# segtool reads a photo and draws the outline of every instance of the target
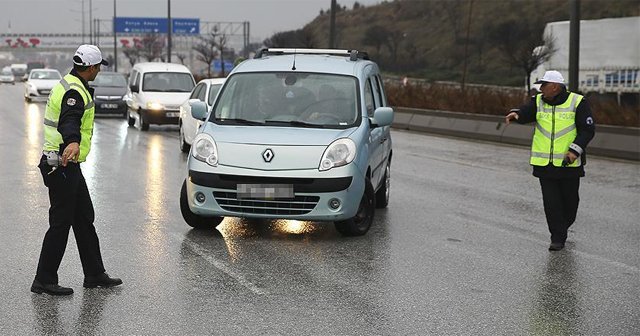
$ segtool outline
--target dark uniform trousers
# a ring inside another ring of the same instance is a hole
[[[557,243],[563,243],[566,241],[568,228],[574,223],[577,213],[579,201],[579,187],[580,177],[573,178],[539,178],[542,190],[544,208],[549,230],[551,234],[551,241]]]
[[[94,209],[85,180],[80,168],[80,164],[69,162],[66,167],[61,167],[49,174],[52,169],[46,162],[47,157],[43,156],[39,165],[45,184],[49,190],[50,207],[49,212],[49,228],[45,235],[37,269],[36,280],[45,283],[58,283],[58,277],[57,272],[65,252],[69,234],[69,230],[72,226],[85,276],[92,276],[105,272],[100,251],[99,243],[94,224]]]

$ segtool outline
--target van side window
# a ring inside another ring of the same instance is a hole
[[[194,89],[191,94],[189,98],[190,99],[199,99],[199,93],[201,92],[204,85],[205,84],[198,84]]]
[[[370,81],[370,79],[366,79],[365,86],[364,91],[365,89],[364,96],[365,106],[367,111],[367,115],[372,118],[375,108],[374,96]]]
[[[380,103],[378,107],[387,106],[386,97],[384,93],[384,87],[381,79],[379,75],[375,75],[375,81],[379,100]]]
[[[135,70],[133,70],[130,75],[129,78],[129,86],[134,85],[136,77],[137,77],[138,72]]]
[[[134,85],[138,86],[140,89],[140,80],[141,76],[140,73],[136,73],[136,75],[134,81]]]
[[[377,80],[377,76],[373,76],[369,78],[372,84],[372,87],[374,92],[375,104],[375,108],[377,108],[383,106],[383,102],[381,94],[381,90],[379,84]]]
[[[206,84],[202,84],[199,91],[198,91],[197,95],[197,99],[198,99],[203,102],[205,102],[206,91]]]

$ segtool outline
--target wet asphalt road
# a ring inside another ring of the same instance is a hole
[[[267,222],[227,219],[215,230],[204,232],[191,230],[181,219],[178,200],[179,189],[186,174],[186,155],[179,152],[177,128],[152,126],[150,133],[127,127],[124,119],[97,118],[92,153],[83,167],[96,210],[96,224],[108,273],[122,278],[125,285],[112,289],[83,289],[79,258],[72,233],[59,273],[61,285],[73,287],[76,293],[67,299],[29,293],[47,223],[48,198],[36,165],[41,153],[44,103],[24,104],[21,85],[0,87],[0,238],[1,270],[0,335],[134,335],[240,334],[257,335],[640,335],[640,164],[591,156],[581,187],[581,207],[564,252],[550,253],[538,181],[529,174],[528,149],[395,131],[391,199],[388,209],[377,212],[375,224],[365,237],[342,238],[330,224],[280,221]]]

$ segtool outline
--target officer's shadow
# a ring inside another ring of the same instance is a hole
[[[121,293],[122,287],[117,287],[106,289],[83,289],[81,293],[76,292],[73,296],[65,297],[58,297],[46,295],[31,295],[32,303],[34,311],[34,316],[39,333],[45,335],[65,335],[69,334],[86,335],[90,335],[103,334],[100,331],[100,326],[106,304]],[[72,306],[74,299],[79,294],[82,296],[80,309],[74,325],[65,322],[67,317],[62,314],[60,307],[62,305]]]

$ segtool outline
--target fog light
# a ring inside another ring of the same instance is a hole
[[[339,199],[334,198],[329,200],[328,204],[331,209],[336,210],[341,206],[341,203]]]
[[[205,195],[201,192],[197,192],[195,195],[195,198],[198,203],[204,203],[206,199]]]

